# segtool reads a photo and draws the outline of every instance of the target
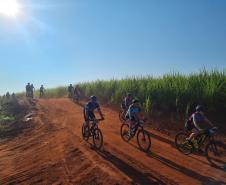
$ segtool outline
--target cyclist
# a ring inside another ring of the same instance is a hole
[[[97,101],[97,97],[95,96],[91,96],[89,102],[85,104],[84,110],[84,114],[85,124],[88,125],[89,125],[89,121],[94,120],[95,120],[96,117],[95,116],[94,112],[96,109],[101,117],[101,119],[104,119],[104,116],[100,108],[100,106],[98,102]]]
[[[131,93],[128,93],[126,97],[124,98],[122,103],[121,104],[122,112],[123,120],[125,118],[125,114],[126,114],[129,107],[132,103],[133,97]]]
[[[69,98],[73,98],[74,89],[71,83],[68,87],[68,96]]]
[[[30,84],[29,82],[26,86],[26,97],[29,97],[30,95]]]
[[[126,117],[129,121],[129,133],[130,137],[132,133],[133,135],[132,131],[133,133],[133,129],[135,125],[140,119],[141,108],[140,105],[139,100],[135,99],[133,101],[132,99],[132,104],[130,105],[126,114]]]
[[[30,87],[30,97],[33,98],[34,98],[34,91],[35,89],[33,84],[31,84]]]
[[[121,105],[122,109],[126,111],[127,111],[129,107],[132,103],[133,97],[131,93],[128,93],[126,97],[124,99]]]
[[[74,95],[77,100],[79,99],[81,93],[80,92],[78,85],[76,87],[75,85],[74,91]]]
[[[45,90],[44,86],[42,85],[41,84],[40,91],[40,98],[44,96]]]
[[[191,115],[190,120],[187,124],[191,124],[189,126],[192,133],[190,135],[187,139],[189,142],[192,142],[195,148],[198,148],[198,144],[196,138],[198,135],[208,130],[208,125],[212,126],[211,127],[211,128],[215,126],[209,121],[205,115],[205,110],[203,106],[202,105],[198,105],[196,108],[196,112]]]

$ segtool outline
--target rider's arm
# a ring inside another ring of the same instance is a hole
[[[104,118],[104,116],[100,108],[100,106],[97,110],[100,115],[103,120]]]

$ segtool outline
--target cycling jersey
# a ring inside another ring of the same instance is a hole
[[[73,86],[69,86],[68,89],[69,92],[72,92],[73,90]]]
[[[100,107],[99,103],[90,101],[91,102],[88,102],[85,106],[85,110],[89,111],[93,111],[92,112],[96,109],[100,108]]]
[[[198,129],[208,129],[208,124],[206,124],[206,117],[204,115],[197,112],[193,114],[193,120],[194,126]]]
[[[141,111],[140,107],[136,107],[132,104],[133,105],[130,105],[128,110],[126,116],[127,117],[131,120],[135,120],[134,121],[138,119],[137,117],[137,113],[140,113]]]
[[[41,87],[40,90],[40,92],[44,92],[44,87]]]
[[[100,107],[99,103],[90,101],[90,102],[87,103],[84,108],[84,115],[85,121],[87,121],[95,119],[94,109],[95,111],[95,109],[99,109]]]

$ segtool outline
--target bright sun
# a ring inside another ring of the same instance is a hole
[[[0,0],[0,14],[3,14],[9,16],[15,16],[19,13],[20,7],[18,2],[16,1],[18,0]]]

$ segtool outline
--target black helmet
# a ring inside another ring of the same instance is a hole
[[[196,107],[196,111],[199,112],[204,112],[204,107],[201,105],[197,105]]]
[[[90,95],[90,100],[95,101],[97,101],[97,97],[93,95],[91,97]]]
[[[139,103],[139,100],[135,99],[133,99],[132,103],[134,104],[135,103]]]

